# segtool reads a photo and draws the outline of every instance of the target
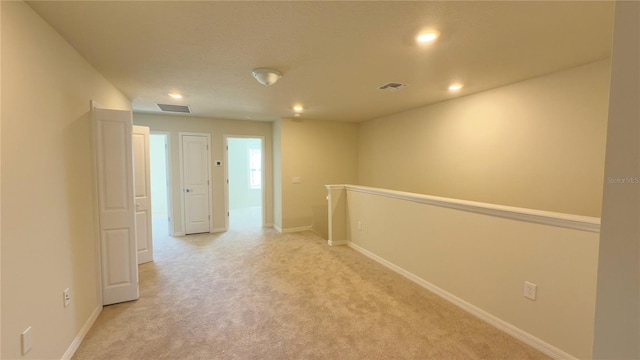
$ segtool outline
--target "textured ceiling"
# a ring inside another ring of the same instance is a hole
[[[191,107],[193,115],[218,118],[268,120],[292,116],[294,103],[305,104],[303,118],[357,122],[492,88],[610,57],[614,2],[432,2],[403,2],[389,1],[367,2],[318,2],[110,1],[31,1],[30,5],[103,75],[133,101],[134,111],[159,112],[155,103],[183,104]],[[251,70],[258,67],[271,67],[283,72],[283,78],[274,85],[265,88],[252,78]],[[415,44],[414,36],[423,29],[437,29],[442,35],[434,43],[422,45]],[[376,89],[387,82],[401,82],[410,86],[394,92]],[[466,84],[460,93],[450,94],[446,87],[455,80]],[[174,100],[166,95],[172,91],[182,92],[184,99]]]

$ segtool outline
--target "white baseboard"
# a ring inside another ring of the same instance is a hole
[[[292,233],[306,231],[313,231],[312,226],[308,226],[292,228],[286,228],[284,229],[278,225],[272,224],[272,227],[277,231],[281,233]]]
[[[62,357],[61,360],[67,360],[71,359],[79,347],[84,338],[97,319],[103,308],[101,304],[95,308],[95,309],[89,318],[80,330],[78,334]]]
[[[225,232],[228,230],[225,228],[214,228],[210,230],[210,233],[216,233]]]
[[[328,240],[328,245],[331,246],[337,246],[348,245],[348,241],[344,240]]]
[[[491,325],[547,355],[555,359],[577,360],[577,358],[546,342],[507,322],[438,287],[410,272],[378,256],[358,245],[348,240],[347,245],[366,256],[412,281],[417,284],[441,297]]]
[[[280,232],[285,233],[292,233],[306,231],[312,231],[312,226],[302,226],[304,227],[289,228],[283,229],[282,228]]]
[[[185,232],[174,232],[171,236],[177,237],[186,236]]]

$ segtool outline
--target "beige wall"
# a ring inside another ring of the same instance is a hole
[[[148,126],[151,131],[164,131],[170,133],[171,151],[171,180],[173,213],[171,217],[174,222],[174,232],[178,234],[184,234],[182,219],[181,190],[180,185],[179,132],[193,132],[211,134],[211,161],[212,189],[211,200],[213,205],[212,228],[216,231],[224,231],[226,218],[224,185],[225,181],[224,167],[226,162],[223,135],[247,135],[264,137],[265,161],[264,175],[265,179],[264,189],[265,201],[264,205],[265,217],[265,224],[269,226],[273,225],[273,194],[272,123],[266,122],[227,120],[171,115],[161,115],[134,113],[133,120],[135,125]],[[215,167],[215,160],[222,160],[223,166]]]
[[[640,104],[640,4],[636,2],[618,2],[616,7],[611,83],[611,94],[607,145],[601,239],[599,252],[597,300],[594,347],[594,359],[640,359]]]
[[[359,181],[362,185],[498,204],[599,217],[602,192],[610,62],[606,60],[565,71],[555,73],[480,93],[361,123],[359,131]]]
[[[94,171],[91,144],[92,133],[89,112],[89,100],[94,99],[104,107],[129,110],[130,102],[109,83],[23,2],[2,2],[2,140],[2,177],[1,181],[2,213],[2,359],[20,358],[20,335],[28,326],[32,327],[33,347],[24,359],[61,358],[92,314],[101,304],[98,294],[96,248],[97,239],[94,218]],[[67,308],[63,306],[62,291],[70,287],[72,302]]]
[[[325,185],[340,183],[355,183],[357,179],[357,124],[312,120],[303,120],[281,119],[280,128],[282,180],[282,231],[299,228],[310,227],[326,239],[327,235],[327,214],[328,208],[326,199],[327,193]],[[292,183],[292,177],[302,177],[302,184],[296,184]]]
[[[567,353],[579,358],[590,358],[591,354],[595,301],[599,233],[499,217],[349,190],[347,202],[350,240],[357,245],[483,311],[536,337],[560,350],[556,354]],[[523,297],[524,280],[537,284],[537,301],[532,301]],[[358,221],[363,225],[360,231],[357,226]]]

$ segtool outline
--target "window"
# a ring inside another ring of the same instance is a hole
[[[250,175],[249,184],[249,189],[261,189],[262,172],[261,165],[262,167],[261,149],[251,148],[249,150],[249,177]]]

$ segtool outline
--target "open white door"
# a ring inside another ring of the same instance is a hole
[[[133,180],[132,131],[132,116],[130,111],[110,110],[93,108],[94,139],[97,174],[99,228],[101,261],[102,291],[104,305],[134,300],[139,297],[135,219]]]
[[[150,147],[149,128],[141,126],[133,126],[134,177],[135,214],[138,265],[140,264],[153,261],[152,226],[151,203],[150,168],[150,156],[149,151]]]
[[[209,150],[209,137],[201,135],[189,135],[181,134],[181,157],[184,206],[185,234],[203,233],[210,231],[210,214],[209,175],[210,171]]]

